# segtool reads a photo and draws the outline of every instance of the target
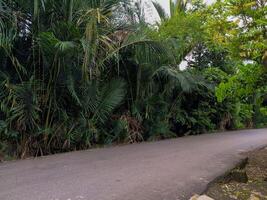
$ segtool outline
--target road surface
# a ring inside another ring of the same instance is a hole
[[[267,145],[267,129],[242,131],[186,137],[177,139],[107,148],[63,154],[28,160],[9,162],[0,164],[0,200],[173,200],[186,199],[193,194],[202,192],[210,181],[222,174],[227,170],[231,168],[245,156],[242,153]]]

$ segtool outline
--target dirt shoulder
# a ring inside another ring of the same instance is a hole
[[[248,159],[241,163],[238,167],[231,171],[225,176],[212,183],[206,193],[209,196],[217,200],[267,200],[267,148],[248,153]]]

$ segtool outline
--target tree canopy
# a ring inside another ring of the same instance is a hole
[[[98,145],[105,145],[117,143],[133,143],[148,140],[155,140],[209,132],[215,130],[260,127],[267,126],[267,73],[266,2],[262,0],[221,0],[209,6],[200,0],[188,1],[182,0],[170,1],[171,9],[169,17],[158,3],[153,3],[161,19],[156,25],[147,24],[140,1],[112,0],[31,0],[0,0],[0,153],[15,157],[37,156],[69,151],[85,149]],[[180,68],[182,62],[186,63],[186,69]]]

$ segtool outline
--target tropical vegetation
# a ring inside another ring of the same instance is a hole
[[[155,25],[147,23],[141,1],[113,0],[0,0],[0,154],[15,157],[39,156],[75,150],[87,149],[95,146],[122,143],[131,143],[163,139],[204,133],[216,130],[228,130],[242,128],[262,127],[267,125],[267,40],[266,35],[267,19],[266,1],[262,0],[222,0],[208,6],[200,0],[184,0],[170,1],[170,15],[158,3],[153,2],[154,9],[158,12],[160,19]]]

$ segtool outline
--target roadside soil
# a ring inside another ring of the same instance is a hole
[[[229,172],[224,176],[219,178],[211,184],[206,193],[209,196],[217,200],[267,200],[267,146],[266,148],[252,152],[248,153],[248,158],[238,165],[239,166]]]

